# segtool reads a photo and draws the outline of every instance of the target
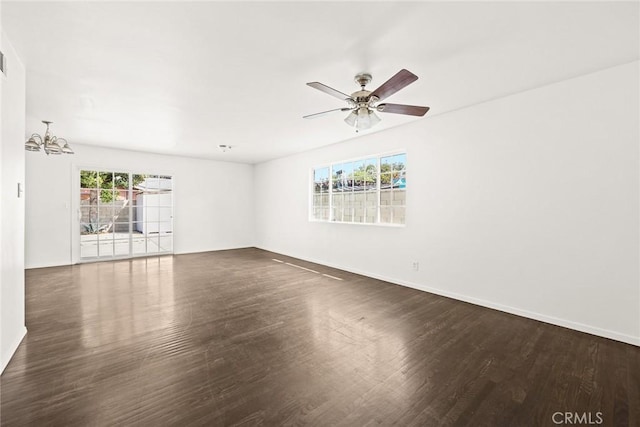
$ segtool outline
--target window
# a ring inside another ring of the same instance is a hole
[[[80,258],[84,260],[126,257],[173,252],[172,176],[136,174],[110,171],[80,170],[80,227],[79,231],[80,247]]]
[[[406,153],[401,153],[336,163],[326,166],[315,168],[313,172],[311,219],[321,221],[378,224],[405,224],[406,176]]]
[[[314,170],[314,175],[313,206],[313,218],[320,220],[329,220],[329,167]]]

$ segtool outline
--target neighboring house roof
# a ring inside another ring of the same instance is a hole
[[[158,192],[159,191],[172,191],[172,179],[162,178],[148,178],[141,183],[133,187],[137,190]]]

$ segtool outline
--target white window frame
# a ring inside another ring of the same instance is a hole
[[[96,262],[157,256],[170,255],[175,253],[175,233],[172,232],[172,250],[154,253],[133,253],[131,240],[129,255],[115,255],[112,257],[81,257],[80,240],[78,237],[78,231],[80,228],[80,205],[79,192],[81,188],[80,179],[80,173],[82,170],[101,171],[108,171],[116,173],[121,173],[162,176],[171,176],[172,182],[172,200],[171,219],[172,227],[175,232],[175,207],[176,179],[175,174],[163,171],[159,172],[142,172],[135,170],[107,167],[103,165],[93,165],[85,163],[79,164],[73,163],[71,166],[72,186],[71,199],[69,205],[71,206],[70,233],[70,244],[71,259],[73,264]],[[130,204],[130,216],[133,208]],[[133,225],[134,224],[130,224],[130,232]]]
[[[310,178],[309,205],[309,222],[371,226],[396,227],[406,227],[406,211],[407,205],[405,200],[405,223],[386,223],[380,222],[381,216],[381,159],[387,157],[403,154],[407,157],[405,168],[405,174],[408,175],[408,156],[406,148],[392,151],[356,157],[348,159],[338,160],[327,163],[323,163],[316,166],[312,167],[309,173]],[[376,158],[376,194],[377,198],[376,205],[376,222],[336,221],[333,217],[333,170],[332,166],[337,164],[361,161],[365,161],[372,158]],[[314,173],[316,169],[328,168],[329,172],[329,202],[328,206],[329,212],[329,219],[317,219],[314,214],[314,194],[315,178]]]

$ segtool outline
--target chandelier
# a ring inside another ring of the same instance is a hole
[[[44,147],[44,151],[47,155],[51,154],[58,155],[63,153],[66,154],[74,154],[73,150],[69,145],[66,139],[57,137],[52,135],[49,129],[49,125],[54,122],[42,120],[42,121],[46,126],[46,130],[43,138],[37,133],[32,134],[25,144],[25,149],[28,151],[41,151],[39,150]],[[64,141],[64,145],[60,144]]]

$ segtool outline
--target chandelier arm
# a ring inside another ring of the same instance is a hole
[[[32,134],[30,138],[36,139],[36,138],[40,141],[35,141],[40,145],[44,144],[43,143],[43,139],[39,134],[35,133],[33,134]]]

